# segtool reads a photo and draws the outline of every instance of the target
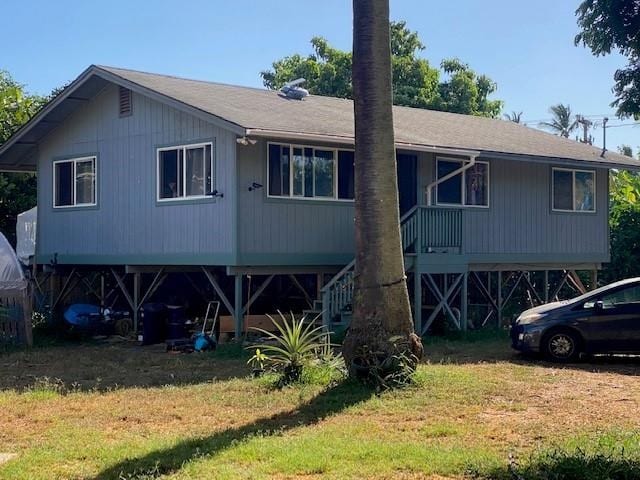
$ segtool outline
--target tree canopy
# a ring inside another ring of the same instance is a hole
[[[426,59],[419,57],[419,53],[425,50],[425,45],[421,41],[417,32],[409,30],[404,21],[390,23],[392,66],[393,98],[394,104],[399,105],[491,117],[499,116],[503,101],[488,99],[496,91],[497,86],[488,76],[476,74],[467,64],[456,58],[442,60],[440,69],[432,67]],[[278,89],[287,82],[300,77],[306,78],[305,87],[313,94],[347,98],[352,98],[352,53],[333,48],[325,38],[315,36],[311,39],[312,53],[306,56],[297,53],[277,60],[272,65],[272,69],[261,72],[264,85],[271,89]]]
[[[640,119],[640,3],[636,0],[584,0],[576,11],[579,26],[582,30],[575,36],[575,45],[581,44],[591,49],[592,53],[597,56],[603,56],[615,51],[628,58],[628,64],[623,68],[617,70],[614,75],[615,84],[613,89],[616,99],[611,105],[617,107],[617,115],[622,118],[631,117]]]
[[[47,98],[34,95],[30,95],[25,92],[24,87],[15,81],[8,72],[0,70],[0,146],[4,143],[16,130],[30,119],[47,100]],[[15,245],[15,235],[16,215],[36,205],[36,178],[34,174],[12,173],[0,173],[0,230],[11,243]]]
[[[541,122],[540,125],[551,130],[558,135],[567,138],[578,126],[577,120],[573,115],[570,105],[558,104],[552,106],[549,110],[552,115],[552,120],[548,122]]]

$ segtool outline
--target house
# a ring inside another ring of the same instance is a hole
[[[0,169],[38,172],[38,236],[36,262],[44,271],[61,275],[56,302],[64,297],[62,292],[92,271],[111,271],[133,311],[150,298],[168,273],[202,271],[234,320],[236,335],[242,330],[242,316],[275,276],[285,275],[300,286],[296,275],[314,275],[317,292],[306,294],[327,325],[348,312],[352,290],[354,165],[352,101],[314,95],[295,101],[277,92],[92,65],[0,148]],[[610,169],[640,169],[639,161],[506,121],[394,106],[402,237],[417,329],[422,334],[440,313],[461,329],[467,325],[468,287],[472,283],[487,301],[489,315],[501,313],[515,282],[539,299],[553,297],[547,277],[549,271],[561,271],[561,281],[581,285],[575,270],[597,271],[609,258],[608,211],[608,178]],[[544,272],[543,294],[531,278],[531,272]],[[246,286],[247,275],[264,278],[251,293]],[[430,306],[423,298],[428,295],[436,299]]]

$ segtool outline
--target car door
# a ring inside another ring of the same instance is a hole
[[[591,351],[608,352],[619,352],[640,350],[640,285],[632,284],[601,295],[585,303],[584,309],[592,311],[588,321],[588,326]]]

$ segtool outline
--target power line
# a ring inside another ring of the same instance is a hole
[[[640,125],[640,122],[633,122],[635,123],[631,123],[612,125],[606,127],[608,128],[612,128],[625,127],[629,126]]]
[[[524,125],[536,123],[549,122],[555,119],[553,118],[544,118],[542,119],[532,120],[528,120],[524,122],[522,122]],[[611,116],[615,115],[611,113],[607,114],[600,114],[582,115],[582,117],[591,118],[602,118],[610,116]]]

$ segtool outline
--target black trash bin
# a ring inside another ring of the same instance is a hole
[[[166,336],[167,314],[167,307],[161,303],[146,303],[141,307],[142,333],[142,345],[150,345],[160,343],[164,341]]]
[[[169,341],[179,340],[187,338],[187,334],[185,310],[183,306],[178,306],[170,305],[166,307],[167,309],[167,331],[166,340]]]

